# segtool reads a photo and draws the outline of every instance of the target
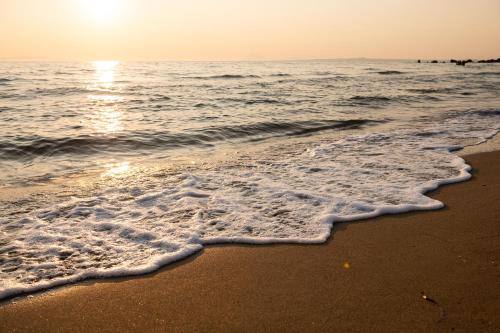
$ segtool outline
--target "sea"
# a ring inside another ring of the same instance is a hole
[[[417,210],[439,209],[445,204],[425,195],[441,185],[469,179],[471,168],[459,155],[463,148],[487,142],[500,131],[500,64],[480,64],[420,63],[410,60],[382,60],[352,59],[278,62],[0,62],[0,299],[4,299],[86,279],[144,274],[194,254],[210,244],[235,243],[263,244],[278,243],[323,243],[331,236],[332,224]]]

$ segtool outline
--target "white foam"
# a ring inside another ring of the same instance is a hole
[[[428,123],[425,128],[345,137],[335,142],[302,148],[284,146],[266,155],[244,156],[236,163],[224,163],[198,170],[181,172],[161,179],[153,179],[129,186],[108,189],[91,197],[73,198],[57,205],[27,213],[20,213],[0,221],[0,278],[0,298],[43,289],[88,278],[141,274],[153,271],[166,264],[184,258],[201,249],[204,244],[234,242],[259,244],[284,242],[303,243],[322,243],[329,237],[333,223],[417,210],[439,209],[443,203],[425,196],[425,192],[444,184],[468,179],[470,168],[464,160],[450,152],[465,139],[472,143],[481,142],[499,131],[499,116],[470,113],[436,123]]]

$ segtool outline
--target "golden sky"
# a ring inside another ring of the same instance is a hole
[[[105,59],[128,60],[258,60],[346,58],[354,57],[427,59],[472,58],[500,58],[500,0],[237,0],[0,0],[0,60],[84,60]]]

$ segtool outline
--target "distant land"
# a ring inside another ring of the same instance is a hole
[[[482,63],[500,63],[500,58],[496,58],[498,59],[492,59],[473,61],[472,59],[464,60],[458,60],[452,59],[448,62],[453,63],[454,63],[457,65],[464,66],[468,63],[475,63],[473,62]],[[433,60],[431,61],[427,61],[427,63],[439,63],[441,62],[437,60]],[[421,59],[416,62],[421,63],[422,63]],[[446,61],[442,61],[442,63],[446,63]]]

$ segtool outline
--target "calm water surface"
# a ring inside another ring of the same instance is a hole
[[[348,128],[373,126],[382,123],[418,123],[422,117],[435,117],[446,112],[497,107],[499,99],[500,70],[497,65],[471,65],[464,67],[447,64],[419,64],[409,61],[387,61],[348,60],[344,61],[233,63],[130,63],[108,62],[80,63],[0,63],[0,184],[7,185],[43,182],[62,175],[102,169],[118,163],[170,158],[189,150],[210,149],[229,143],[252,143],[265,139],[339,131]]]

